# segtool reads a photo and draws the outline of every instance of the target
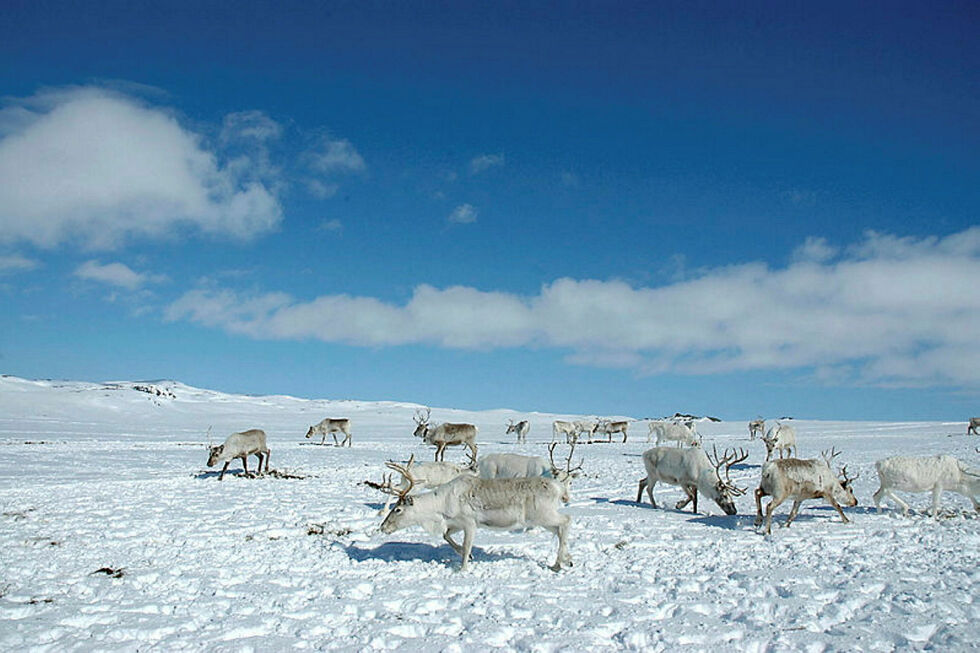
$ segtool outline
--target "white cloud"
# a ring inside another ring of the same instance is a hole
[[[306,180],[307,189],[311,195],[319,199],[327,199],[336,195],[339,189],[339,185],[334,183],[327,183],[320,180],[311,178]]]
[[[751,370],[811,369],[821,378],[885,385],[980,385],[980,341],[975,337],[980,319],[980,295],[975,288],[980,275],[980,231],[979,227],[944,238],[901,239],[869,233],[863,242],[832,263],[804,260],[776,270],[758,262],[709,270],[696,278],[658,287],[637,288],[619,281],[559,279],[542,287],[538,295],[526,297],[465,287],[441,289],[420,285],[405,305],[389,304],[374,298],[327,295],[303,303],[281,293],[244,297],[228,290],[194,290],[184,295],[166,312],[170,320],[187,320],[256,338],[309,339],[373,346],[423,343],[452,348],[551,347],[568,351],[571,363],[631,368],[647,373],[711,374]]]
[[[473,158],[469,164],[470,174],[478,174],[491,168],[503,166],[505,163],[505,158],[503,154],[484,154]]]
[[[468,203],[456,207],[447,218],[449,222],[460,224],[468,224],[476,222],[478,214],[477,209]]]
[[[223,121],[221,133],[221,141],[230,142],[245,140],[264,142],[279,139],[282,133],[282,129],[280,125],[264,113],[257,110],[251,110],[240,112],[236,112],[226,115]]]
[[[182,126],[170,111],[100,88],[71,88],[44,92],[30,98],[12,102],[0,112],[0,241],[26,241],[49,248],[75,238],[90,248],[114,248],[129,238],[169,236],[185,226],[210,234],[246,239],[276,228],[281,220],[282,210],[274,192],[253,177],[240,174],[245,161],[222,167],[217,154],[205,147],[203,138]]]
[[[343,223],[338,219],[332,219],[321,222],[318,228],[321,231],[336,233],[341,233],[343,230]]]
[[[21,255],[15,254],[9,255],[0,255],[0,273],[9,272],[33,270],[39,267],[39,263],[35,260],[27,258]]]
[[[791,258],[796,262],[809,262],[822,263],[829,260],[838,254],[838,249],[828,244],[826,238],[814,237],[808,237],[803,244],[794,251]]]
[[[159,282],[166,278],[159,275],[151,275],[136,272],[126,265],[118,262],[103,264],[96,260],[89,260],[81,265],[74,271],[74,275],[79,278],[133,290],[137,289],[149,282]]]
[[[315,150],[309,153],[311,167],[320,172],[325,173],[352,172],[361,172],[367,169],[365,161],[350,142],[345,139],[333,139],[325,136]]]

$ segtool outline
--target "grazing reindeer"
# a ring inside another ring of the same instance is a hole
[[[553,433],[552,442],[557,442],[559,434],[563,434],[565,437],[566,443],[571,443],[577,439],[578,430],[575,423],[561,420],[555,420],[553,423]]]
[[[772,496],[767,507],[765,517],[766,526],[765,532],[770,535],[773,510],[786,500],[791,498],[795,501],[784,526],[788,526],[797,515],[802,502],[807,499],[823,498],[835,508],[845,523],[849,521],[843,512],[840,503],[850,508],[858,504],[850,484],[858,477],[848,477],[845,466],[839,470],[836,476],[831,470],[831,462],[840,453],[833,448],[829,453],[825,451],[822,455],[823,460],[789,458],[769,461],[763,465],[760,485],[755,494],[757,514],[755,525],[760,526],[763,521],[761,502],[763,496]]]
[[[326,418],[314,426],[310,426],[306,436],[307,440],[317,434],[321,434],[321,445],[325,444],[325,438],[328,433],[332,435],[335,446],[343,446],[346,443],[349,448],[351,443],[350,420],[346,418],[340,419]],[[345,437],[338,445],[337,432],[343,433]]]
[[[219,462],[225,463],[218,477],[220,482],[232,459],[241,458],[246,476],[249,472],[247,468],[247,456],[255,454],[258,458],[258,475],[262,474],[263,455],[265,460],[265,473],[269,473],[269,465],[270,451],[266,444],[266,433],[259,429],[253,429],[242,432],[237,432],[230,435],[223,444],[209,447],[209,455],[207,466],[212,467]]]
[[[407,488],[420,489],[431,489],[444,484],[460,476],[475,474],[471,466],[465,466],[443,461],[415,463],[413,453],[405,465],[400,465],[391,461],[385,463],[386,467],[401,475],[401,480],[398,486],[392,486],[391,474],[384,478],[382,484],[365,481],[368,486],[385,492],[389,497],[380,514],[386,514],[396,495]]]
[[[748,458],[748,452],[743,450],[733,451],[727,450],[721,459],[713,448],[714,459],[710,458],[702,448],[655,447],[643,453],[643,460],[647,473],[646,478],[640,480],[637,501],[641,503],[644,487],[647,492],[653,506],[657,507],[653,493],[653,487],[659,481],[679,486],[685,491],[687,497],[676,504],[676,509],[680,510],[693,500],[693,511],[697,513],[697,494],[699,490],[706,496],[710,498],[728,515],[736,514],[735,497],[743,495],[746,489],[736,487],[729,477],[730,467]],[[724,465],[724,479],[720,471]]]
[[[748,428],[751,440],[755,439],[757,435],[764,438],[765,432],[765,420],[761,417],[748,423]]]
[[[537,526],[545,528],[555,534],[558,539],[558,552],[551,569],[555,571],[572,564],[566,543],[571,518],[558,512],[561,503],[569,501],[568,489],[555,479],[537,477],[532,478],[486,479],[469,476],[461,476],[426,493],[410,496],[411,486],[397,493],[397,502],[379,528],[385,535],[415,525],[421,526],[432,535],[441,536],[462,557],[461,570],[467,570],[474,535],[477,527],[511,530],[522,530]],[[460,531],[464,532],[461,546],[451,536]]]
[[[435,461],[444,460],[445,448],[449,446],[465,445],[470,449],[472,457],[475,461],[477,454],[476,438],[478,430],[475,425],[464,423],[453,423],[445,422],[433,427],[429,422],[431,410],[426,407],[425,414],[418,410],[415,416],[416,428],[413,435],[423,438],[424,443],[436,446]]]
[[[687,445],[696,445],[701,441],[695,429],[693,421],[687,421],[683,423],[679,423],[660,420],[650,422],[648,429],[648,443],[655,432],[657,446],[661,446],[661,442],[674,441],[678,446]]]
[[[974,435],[978,435],[978,429],[980,429],[980,417],[971,417],[969,420],[968,426],[966,434],[968,435],[972,434]]]
[[[783,452],[785,451],[787,457],[795,453],[797,449],[796,434],[795,428],[791,425],[782,423],[777,421],[775,426],[771,428],[763,438],[767,451],[766,462],[770,460],[774,451],[778,449],[780,458],[783,459]]]
[[[627,434],[629,423],[628,421],[621,421],[599,420],[596,424],[588,442],[592,443],[591,436],[596,434],[603,433],[607,435],[607,442],[612,442],[612,433],[621,433],[623,437],[623,443],[627,443]]]
[[[526,443],[526,436],[530,428],[530,423],[526,419],[515,423],[514,420],[509,420],[506,431],[506,434],[515,433],[517,436],[517,443]]]
[[[896,456],[877,461],[876,467],[880,481],[880,486],[873,496],[877,511],[881,511],[880,499],[885,495],[902,508],[903,514],[907,516],[909,506],[894,493],[895,489],[910,492],[922,492],[931,491],[933,496],[932,516],[937,518],[941,494],[944,490],[958,493],[970,499],[976,511],[980,511],[980,504],[976,498],[980,493],[980,470],[967,468],[962,462],[949,455],[917,457]]]

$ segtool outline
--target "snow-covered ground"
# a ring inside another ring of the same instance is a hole
[[[880,515],[873,512],[874,460],[893,454],[951,453],[976,466],[978,438],[965,436],[965,423],[796,422],[802,458],[836,444],[857,479],[858,507],[846,510],[853,523],[843,525],[833,508],[809,501],[792,527],[763,538],[753,529],[754,498],[764,446],[750,440],[745,422],[701,423],[707,444],[749,447],[752,456],[733,474],[751,491],[739,499],[739,515],[729,517],[705,500],[699,515],[635,504],[647,426],[634,423],[629,443],[580,446],[586,475],[576,480],[566,512],[574,518],[570,547],[575,566],[558,574],[548,569],[556,548],[554,537],[541,529],[519,534],[478,531],[471,570],[458,573],[459,558],[445,543],[418,530],[379,534],[381,496],[360,482],[380,479],[385,459],[432,458],[412,433],[414,404],[225,395],[172,382],[103,384],[31,381],[3,376],[0,386],[0,650],[145,649],[273,650],[287,648],[341,649],[464,650],[491,647],[535,651],[621,648],[643,650],[972,650],[980,639],[980,521],[965,498],[946,493],[939,521],[925,515],[929,495],[908,495],[917,514],[904,519],[891,505]],[[205,467],[208,426],[216,443],[232,432],[258,426],[268,432],[272,468],[302,478],[225,476]],[[481,452],[516,451],[545,455],[552,419],[563,417],[532,413],[528,444],[517,447],[503,429],[513,411],[468,412],[434,408],[433,420],[474,421],[480,428]],[[354,447],[315,446],[303,438],[308,426],[327,416],[352,418]],[[670,507],[682,492],[658,485],[657,498]]]

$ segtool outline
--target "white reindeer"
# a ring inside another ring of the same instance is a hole
[[[591,444],[591,435],[603,434],[607,434],[607,442],[612,442],[612,433],[621,433],[623,437],[623,443],[627,443],[627,436],[629,421],[621,421],[599,420],[596,424],[590,437]]]
[[[785,524],[787,528],[796,516],[803,501],[808,499],[823,498],[837,510],[845,523],[849,521],[841,508],[841,504],[847,507],[852,507],[858,504],[850,484],[858,477],[848,477],[845,466],[839,470],[836,476],[831,470],[831,462],[840,452],[831,449],[831,452],[823,452],[823,460],[789,458],[769,461],[763,465],[760,485],[755,494],[757,513],[755,525],[760,526],[763,521],[761,502],[763,496],[772,496],[767,507],[765,517],[767,535],[771,532],[773,510],[788,499],[793,498],[794,504]]]
[[[896,456],[877,461],[876,467],[880,481],[880,486],[873,496],[877,511],[881,511],[881,497],[886,496],[902,509],[903,515],[907,515],[909,506],[895,494],[894,489],[909,492],[932,492],[933,501],[932,514],[935,519],[938,514],[941,493],[945,490],[958,493],[970,499],[975,510],[980,511],[977,497],[980,493],[980,470],[967,468],[964,463],[949,455],[918,457]]]
[[[749,455],[745,450],[727,451],[721,459],[713,449],[714,460],[701,448],[655,447],[643,453],[643,461],[648,475],[639,481],[637,503],[641,502],[643,490],[646,489],[653,507],[657,507],[652,490],[658,481],[679,486],[685,491],[687,497],[676,504],[676,509],[680,510],[693,500],[693,511],[697,513],[697,495],[699,491],[711,499],[728,515],[737,514],[734,498],[745,493],[745,489],[736,487],[728,476],[731,466],[746,459]],[[720,471],[724,465],[724,479]]]
[[[242,432],[237,432],[230,435],[223,444],[209,447],[209,455],[207,466],[212,467],[219,462],[225,462],[219,476],[219,482],[223,479],[224,474],[232,460],[240,457],[246,476],[249,472],[247,468],[247,456],[255,455],[259,458],[258,469],[258,475],[262,474],[263,456],[265,460],[265,473],[269,472],[270,451],[266,444],[266,433],[259,429],[252,429]]]
[[[748,428],[751,440],[755,439],[757,435],[765,437],[765,419],[761,418],[748,422]]]
[[[555,420],[553,423],[552,433],[553,432],[552,442],[557,442],[560,434],[565,436],[566,443],[570,443],[577,439],[578,430],[575,423],[561,420]]]
[[[593,434],[598,426],[598,420],[578,420],[573,422],[575,430],[574,437],[568,442],[571,443],[577,442],[581,437],[586,436],[588,437],[588,441],[591,442]]]
[[[509,420],[506,431],[506,434],[515,433],[517,436],[517,443],[526,443],[526,436],[530,428],[530,421],[524,420],[515,423],[514,420]]]
[[[466,423],[451,423],[447,422],[434,426],[429,423],[431,410],[426,407],[425,414],[418,410],[415,416],[416,428],[413,435],[422,438],[425,443],[436,446],[435,461],[444,460],[446,446],[454,446],[463,445],[468,447],[474,460],[477,456],[477,449],[476,440],[478,429],[475,425]]]
[[[701,441],[694,427],[694,421],[689,421],[682,423],[660,420],[650,422],[648,429],[648,443],[655,432],[656,434],[656,443],[659,447],[663,442],[675,442],[677,446],[688,445],[696,445]]]
[[[325,444],[325,438],[328,433],[332,435],[335,446],[343,446],[346,443],[349,448],[351,445],[350,420],[346,418],[341,419],[327,418],[312,427],[311,425],[305,437],[308,439],[317,434],[321,434],[321,445]],[[345,437],[338,445],[337,432],[343,433]]]
[[[542,477],[555,478],[564,482],[575,476],[577,471],[582,469],[582,465],[572,468],[571,463],[576,445],[572,444],[564,468],[559,467],[555,462],[553,455],[558,443],[552,443],[549,447],[549,460],[536,456],[527,456],[518,454],[506,453],[489,454],[481,457],[476,466],[478,474],[482,478],[486,479],[501,478],[525,478]]]
[[[970,417],[969,421],[966,434],[968,435],[972,434],[974,435],[978,435],[978,429],[980,429],[980,417]]]
[[[560,481],[548,478],[483,479],[469,476],[462,476],[427,493],[410,496],[411,487],[398,493],[398,501],[379,528],[386,535],[407,527],[418,525],[434,536],[441,536],[462,557],[461,570],[467,569],[476,527],[510,530],[523,530],[533,527],[543,527],[555,534],[558,540],[558,552],[551,569],[557,571],[573,563],[567,551],[567,536],[571,518],[558,512],[560,505],[569,500],[568,490]],[[451,536],[460,531],[464,532],[461,546]]]
[[[472,466],[465,466],[453,463],[440,461],[415,463],[413,453],[405,465],[400,465],[391,461],[385,463],[386,467],[401,475],[401,480],[397,486],[392,484],[391,474],[385,477],[382,484],[365,481],[368,486],[382,491],[389,495],[380,513],[385,515],[398,493],[412,489],[432,489],[449,482],[460,476],[467,475],[476,475]]]
[[[766,461],[770,460],[774,451],[778,450],[780,459],[782,459],[785,451],[787,458],[797,451],[796,429],[791,425],[782,423],[778,421],[762,438],[767,450]]]

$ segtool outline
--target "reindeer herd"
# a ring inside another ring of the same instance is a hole
[[[621,434],[626,443],[629,422],[608,420],[554,421],[547,458],[510,453],[495,453],[478,457],[477,426],[465,423],[430,423],[431,410],[416,411],[414,435],[435,449],[435,461],[418,463],[413,454],[404,465],[390,460],[385,465],[391,472],[379,483],[365,480],[364,484],[389,496],[380,513],[385,516],[379,530],[387,535],[416,524],[434,536],[441,536],[462,558],[461,569],[467,569],[476,528],[524,530],[534,527],[546,528],[556,536],[559,548],[552,569],[557,571],[572,564],[567,542],[571,518],[558,510],[570,500],[570,484],[581,472],[584,459],[573,467],[574,450],[584,436],[586,442],[612,442],[612,434]],[[835,508],[844,523],[850,521],[842,508],[858,505],[851,485],[857,476],[848,475],[846,465],[831,471],[840,452],[833,448],[818,459],[797,459],[796,429],[780,420],[767,430],[763,418],[748,422],[750,441],[759,436],[767,449],[755,495],[756,513],[755,526],[770,534],[774,509],[789,499],[794,503],[784,525],[789,527],[805,500],[821,498]],[[654,486],[660,482],[680,487],[686,496],[674,506],[678,511],[690,504],[697,514],[699,493],[714,502],[727,515],[736,515],[735,499],[749,491],[731,480],[730,469],[748,459],[748,451],[741,448],[707,453],[693,421],[654,420],[649,423],[647,442],[656,434],[656,446],[642,453],[646,476],[640,479],[636,502],[641,503],[644,489],[655,509]],[[980,513],[980,469],[971,468],[950,455],[920,457],[894,456],[876,462],[880,486],[872,497],[879,513],[883,497],[889,498],[907,514],[909,507],[894,491],[933,493],[932,517],[937,517],[941,492],[950,491],[966,496]],[[241,459],[247,476],[247,456],[258,456],[258,474],[269,473],[269,450],[263,430],[254,429],[230,435],[223,444],[209,447],[208,467],[225,462],[217,480],[221,480],[231,460]],[[335,446],[351,446],[350,420],[328,418],[309,428],[305,438],[333,436]],[[510,420],[505,433],[516,435],[517,443],[525,444],[530,422]],[[468,448],[467,464],[445,462],[445,449],[451,446]],[[560,464],[555,461],[555,452],[563,439],[569,454]],[[967,433],[977,433],[980,418],[971,418]],[[452,537],[462,531],[462,544]],[[762,498],[771,497],[764,511]],[[337,432],[345,436],[338,443]]]

